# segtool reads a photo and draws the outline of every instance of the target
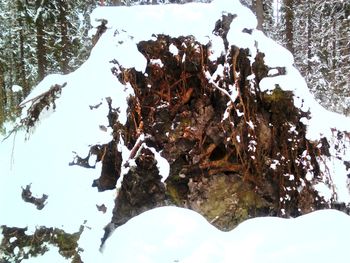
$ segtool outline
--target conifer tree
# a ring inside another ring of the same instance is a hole
[[[25,1],[23,0],[4,0],[0,2],[0,104],[0,127],[2,127],[3,122],[15,116],[18,111],[18,105],[30,92],[33,87],[48,74],[53,73],[69,73],[81,65],[87,58],[91,49],[91,40],[88,35],[88,31],[90,27],[89,13],[97,6],[97,1],[91,0],[84,1],[46,0]],[[12,92],[12,85],[18,85],[22,87],[22,91]]]

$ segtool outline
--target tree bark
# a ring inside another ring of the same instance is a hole
[[[24,31],[23,26],[24,28],[23,20],[21,16],[21,15],[23,11],[23,6],[22,6],[20,1],[17,1],[17,10],[19,15],[18,16],[17,20],[19,28],[18,34],[19,36],[19,47],[20,51],[19,64],[19,73],[20,85],[22,86],[23,90],[23,96],[27,96],[29,93],[29,87],[26,75],[25,62],[25,48],[24,46],[25,42]]]
[[[0,64],[0,127],[1,127],[4,121],[5,113],[5,106],[7,102],[7,98],[6,93],[4,79],[4,74],[3,65]]]
[[[62,73],[66,74],[69,73],[69,53],[68,51],[70,47],[69,46],[68,30],[67,11],[68,8],[67,3],[65,0],[58,0],[59,12],[59,18],[58,16],[61,35],[61,54],[62,58],[60,62],[60,66]]]
[[[122,1],[120,0],[112,0],[112,5],[115,6],[121,6],[122,5]]]
[[[36,52],[38,68],[38,81],[40,81],[45,77],[46,71],[47,62],[46,57],[45,38],[44,37],[45,32],[44,31],[44,22],[42,17],[42,13],[38,14],[35,22],[36,32],[37,49]],[[39,13],[40,12],[41,2],[40,0],[36,0],[36,11],[37,9]]]
[[[256,0],[255,3],[255,8],[257,19],[258,24],[257,25],[257,29],[263,31],[264,16],[263,1],[264,0]]]
[[[294,15],[293,4],[294,0],[284,0],[285,12],[284,17],[285,15],[285,28],[286,46],[287,48],[290,52],[294,53],[293,42],[293,37],[294,39],[293,32],[293,27]]]
[[[312,68],[311,68],[312,50],[312,26],[311,11],[311,7],[310,2],[308,5],[309,9],[307,17],[307,59],[307,72],[308,74],[311,73]]]

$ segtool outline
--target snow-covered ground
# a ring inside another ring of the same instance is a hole
[[[104,255],[108,259],[119,258],[126,262],[178,262],[185,263],[199,262],[203,263],[226,262],[257,262],[261,263],[314,262],[348,262],[347,242],[350,232],[349,226],[350,222],[350,217],[341,212],[330,210],[320,211],[294,219],[268,218],[258,218],[246,221],[230,232],[222,232],[207,223],[203,217],[192,211],[180,208],[169,207],[151,210],[129,221],[126,225],[118,228],[107,243]]]
[[[293,66],[293,58],[289,52],[256,30],[250,35],[241,31],[245,28],[252,29],[256,28],[256,20],[253,14],[236,0],[232,1],[217,0],[210,4],[193,3],[184,5],[117,7],[99,7],[92,13],[92,21],[103,18],[108,20],[107,29],[93,50],[89,59],[76,71],[68,75],[50,75],[39,84],[22,104],[28,107],[31,99],[46,91],[53,85],[67,83],[56,103],[56,110],[51,109],[40,115],[40,121],[29,135],[22,131],[16,133],[0,144],[0,225],[21,227],[28,226],[31,233],[37,226],[58,227],[70,232],[77,232],[81,224],[86,226],[78,245],[84,250],[81,255],[84,262],[221,262],[346,262],[347,241],[350,235],[350,218],[343,213],[330,210],[317,212],[295,219],[259,218],[247,221],[229,233],[220,232],[206,222],[204,218],[192,211],[169,207],[152,210],[138,216],[116,230],[107,242],[103,253],[99,252],[100,239],[103,234],[103,227],[111,220],[115,191],[99,193],[90,183],[100,175],[100,163],[93,170],[67,165],[73,160],[74,152],[85,158],[91,145],[106,143],[111,140],[111,129],[104,131],[100,126],[108,126],[107,114],[108,108],[106,97],[112,97],[113,107],[120,107],[120,122],[126,122],[126,97],[133,92],[130,86],[121,84],[111,72],[111,60],[116,59],[124,68],[133,67],[144,72],[146,61],[136,47],[137,41],[151,39],[154,33],[164,33],[172,36],[191,35],[203,43],[211,41],[213,49],[212,58],[219,56],[224,49],[222,40],[212,34],[213,27],[224,11],[239,15],[233,21],[228,37],[230,44],[249,48],[253,59],[258,49],[266,54],[265,61],[270,66],[285,66],[288,74],[284,76],[265,78],[261,84],[263,89],[272,89],[277,83],[284,89],[293,90],[296,96],[295,103],[305,109],[310,109],[313,119],[304,121],[309,125],[308,138],[318,138],[322,135],[331,135],[331,128],[350,131],[350,121],[344,117],[327,111],[317,104],[309,93],[304,80]],[[350,198],[345,185],[347,172],[335,157],[326,161],[337,184],[341,200],[349,202]],[[21,192],[29,183],[34,196],[48,195],[46,206],[40,211],[30,204],[23,202]],[[66,262],[54,248],[42,257],[29,259],[21,262]],[[107,213],[98,212],[95,205],[107,206]],[[343,151],[344,156],[350,156],[349,148]],[[128,155],[126,148],[121,145],[124,155]],[[93,109],[89,108],[100,103],[100,107]]]

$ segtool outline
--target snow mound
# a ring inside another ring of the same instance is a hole
[[[201,216],[195,212],[181,208],[169,207],[164,207],[148,211],[132,219],[125,225],[117,229],[107,242],[103,257],[107,263],[116,258],[123,259],[124,263],[141,262],[161,263],[166,262],[199,262],[203,263],[240,262],[258,263],[303,262],[348,262],[347,242],[350,232],[350,217],[341,212],[333,210],[322,210],[294,219],[285,219],[268,217],[252,219],[241,224],[235,229],[229,232],[220,232],[212,226]]]

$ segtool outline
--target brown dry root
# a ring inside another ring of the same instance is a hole
[[[165,188],[163,183],[161,183],[161,178],[157,166],[157,162],[154,158],[154,154],[149,149],[143,148],[135,159],[136,167],[131,167],[128,173],[124,177],[121,188],[116,199],[113,214],[113,222],[117,225],[121,225],[123,224],[132,217],[137,215],[143,212],[158,206],[164,205],[165,198]]]
[[[131,167],[127,174],[125,174],[121,187],[118,192],[113,213],[112,222],[105,227],[105,233],[101,240],[101,248],[106,240],[114,229],[114,228],[124,224],[133,217],[153,208],[165,205],[166,203],[166,191],[157,167],[157,162],[154,157],[154,155],[148,148],[142,148],[139,155],[135,158],[136,166]]]
[[[100,22],[101,23],[100,25],[96,27],[96,31],[95,35],[93,35],[92,40],[92,44],[94,47],[102,35],[106,32],[107,28],[107,26],[106,26],[108,22],[108,21],[104,19],[100,19],[96,22]]]
[[[98,179],[94,180],[92,186],[98,188],[98,191],[103,191],[108,190],[115,189],[117,181],[120,175],[121,169],[122,160],[122,156],[121,152],[117,148],[117,144],[115,140],[110,142],[110,143],[103,145],[97,154],[97,161],[102,161],[102,168],[100,177]]]
[[[132,68],[124,69],[114,59],[112,72],[123,83],[131,83],[135,96],[130,97],[128,103],[128,117],[125,126],[118,124],[113,125],[114,134],[119,134],[129,149],[133,149],[141,133],[146,134],[144,142],[147,146],[155,148],[170,163],[170,175],[166,181],[165,200],[161,188],[161,184],[151,157],[146,157],[148,165],[144,165],[145,160],[137,162],[137,167],[132,167],[122,183],[122,189],[118,194],[111,224],[118,226],[142,211],[167,203],[190,208],[204,215],[208,220],[221,229],[230,230],[240,222],[250,217],[266,215],[297,216],[319,208],[329,207],[312,187],[314,183],[323,180],[324,176],[320,170],[316,158],[321,155],[320,144],[326,146],[326,142],[311,142],[306,139],[306,127],[300,121],[301,117],[308,117],[308,113],[302,111],[294,106],[292,93],[277,87],[271,92],[261,92],[259,86],[261,79],[267,76],[269,69],[264,63],[264,54],[258,53],[251,67],[248,50],[230,46],[226,54],[213,61],[209,61],[210,45],[202,45],[191,36],[174,38],[164,35],[156,35],[157,39],[138,43],[138,48],[147,60],[146,75]],[[150,189],[144,181],[151,175],[155,175],[151,181],[160,197],[156,198],[149,194]],[[207,79],[208,74],[213,75],[219,65],[224,66],[223,76],[213,79],[214,84]],[[230,87],[236,87],[239,95],[233,102],[229,97]],[[177,47],[179,53],[174,55],[169,51],[170,44]],[[222,23],[218,23],[217,34],[224,36],[224,31],[220,30]],[[277,68],[278,74],[286,74],[283,67]],[[314,178],[310,181],[305,177],[310,171]],[[227,16],[225,21],[230,23],[234,17]],[[254,80],[247,79],[253,72],[255,76]],[[161,60],[161,65],[154,60]]]
[[[123,162],[121,153],[118,149],[119,137],[121,132],[124,128],[122,126],[118,121],[119,113],[119,108],[112,108],[112,99],[107,96],[106,100],[109,110],[107,117],[108,118],[109,126],[114,128],[113,136],[113,140],[106,144],[100,145],[95,145],[91,146],[89,151],[86,157],[80,157],[77,153],[73,152],[75,155],[73,159],[69,164],[70,166],[77,165],[86,168],[95,168],[97,162],[102,162],[102,169],[99,178],[94,180],[92,184],[93,187],[97,187],[98,191],[102,191],[115,189],[117,181],[120,175],[122,160]],[[90,160],[94,155],[96,159],[94,164],[90,164]],[[102,103],[95,106],[90,106],[91,111],[92,110],[99,107]],[[107,128],[101,124],[100,129],[106,130]]]
[[[57,84],[51,87],[49,90],[38,96],[22,103],[21,103],[20,107],[22,107],[26,104],[30,104],[30,106],[27,111],[27,117],[21,120],[21,123],[26,129],[28,133],[30,129],[35,126],[35,125],[38,120],[41,113],[44,109],[48,109],[52,107],[54,110],[56,107],[55,100],[60,96],[62,89],[66,86],[66,82],[61,85]]]
[[[30,189],[31,187],[31,185],[27,185],[26,188],[22,188],[22,199],[26,202],[35,205],[38,210],[42,210],[45,206],[45,203],[48,197],[48,195],[44,194],[39,198],[32,196],[32,193]]]
[[[88,155],[84,158],[81,157],[75,152],[72,153],[75,155],[73,159],[74,160],[69,163],[69,166],[73,166],[75,165],[80,166],[86,168],[95,168],[95,164],[93,165],[92,166],[89,162],[89,160],[91,156],[91,151],[89,151]]]
[[[113,140],[107,144],[101,145],[95,145],[91,147],[89,152],[87,156],[83,158],[75,153],[73,161],[69,163],[70,166],[77,165],[86,168],[95,168],[97,162],[102,162],[102,169],[99,178],[94,180],[92,184],[93,187],[97,187],[98,191],[102,191],[115,189],[117,181],[120,175],[121,168],[122,162],[122,155],[117,146],[118,144],[116,140]],[[92,165],[88,162],[93,155],[97,157],[94,165]]]

